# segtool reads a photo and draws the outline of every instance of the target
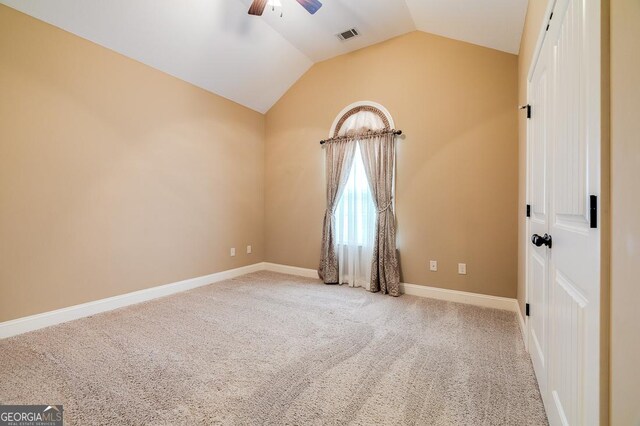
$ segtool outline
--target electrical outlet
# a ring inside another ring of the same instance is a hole
[[[235,248],[231,248],[230,251],[230,256],[234,257],[236,254],[236,250]]]
[[[247,245],[246,252],[247,254],[251,254],[252,252],[252,247],[251,245]]]
[[[430,263],[430,271],[437,271],[437,261],[433,260],[431,260]]]
[[[466,264],[464,263],[459,263],[458,266],[458,274],[465,275],[467,274],[466,268]]]

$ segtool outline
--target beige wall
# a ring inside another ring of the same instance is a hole
[[[516,297],[517,205],[518,152],[517,137],[517,56],[420,32],[413,33],[320,63],[311,68],[267,114],[265,201],[267,261],[314,269],[318,266],[322,220],[325,207],[324,155],[318,141],[327,137],[334,118],[347,105],[363,99],[378,102],[387,108],[406,137],[398,143],[396,208],[398,229],[397,239],[402,269],[402,279],[406,282],[508,297]],[[457,262],[467,262],[468,276],[457,275]],[[439,260],[439,272],[428,272],[428,261]]]
[[[1,5],[0,5],[0,321],[6,320],[263,261],[263,198],[264,116]],[[238,247],[238,257],[229,257],[229,247]],[[246,244],[253,244],[253,255],[244,254]]]
[[[640,109],[640,2],[636,0],[611,0],[611,153],[612,223],[611,278],[611,425],[640,425],[640,310],[638,306],[640,299],[640,276],[637,269],[640,262],[640,121],[638,116]]]

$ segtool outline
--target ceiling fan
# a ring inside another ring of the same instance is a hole
[[[251,15],[261,16],[269,0],[253,0],[248,12]],[[314,14],[322,7],[322,3],[317,0],[297,0],[297,2],[305,8],[310,14]]]

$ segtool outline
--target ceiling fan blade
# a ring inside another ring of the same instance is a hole
[[[309,13],[313,15],[314,14],[322,7],[322,3],[320,1],[316,0],[297,0],[299,4],[303,6]]]
[[[248,13],[248,14],[253,15],[260,16],[262,15],[268,0],[253,0],[253,2],[250,7]]]

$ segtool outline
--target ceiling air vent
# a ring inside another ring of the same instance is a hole
[[[347,30],[338,34],[337,35],[338,38],[343,41],[350,39],[359,35],[358,31],[354,28]]]

